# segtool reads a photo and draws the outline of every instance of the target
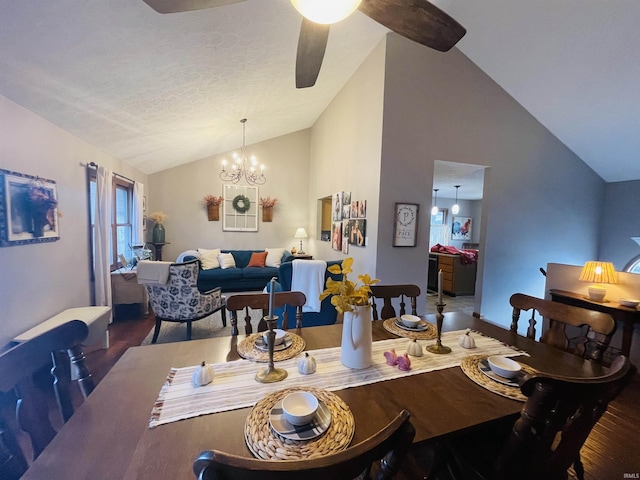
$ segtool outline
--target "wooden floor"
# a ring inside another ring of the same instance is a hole
[[[634,380],[611,405],[588,439],[582,451],[582,458],[585,468],[585,479],[590,480],[602,480],[630,478],[640,478],[640,377],[637,373]],[[153,313],[144,318],[136,309],[125,309],[116,311],[116,320],[110,327],[111,347],[107,350],[97,350],[87,353],[87,363],[98,383],[125,351],[131,346],[139,345],[153,326],[154,322]],[[416,472],[415,479],[424,478]]]

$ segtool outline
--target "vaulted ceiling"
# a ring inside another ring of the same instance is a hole
[[[165,15],[158,14],[141,0],[0,0],[0,93],[109,154],[149,174],[239,147],[242,139],[241,118],[247,118],[247,144],[253,143],[310,127],[356,69],[389,30],[359,12],[331,28],[326,55],[316,86],[298,91],[293,82],[300,17],[288,0],[249,0],[212,9]],[[640,8],[636,0],[433,0],[469,30],[457,47],[498,83],[607,182],[640,179],[640,28]]]

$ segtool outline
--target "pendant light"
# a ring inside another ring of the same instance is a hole
[[[456,191],[456,197],[454,205],[452,207],[452,213],[454,214],[458,214],[460,210],[460,208],[458,204],[458,190],[460,186],[461,185],[455,185]]]
[[[437,193],[439,189],[434,189],[435,194],[434,195],[434,206],[433,206],[431,211],[431,215],[436,215],[438,214],[437,199]]]

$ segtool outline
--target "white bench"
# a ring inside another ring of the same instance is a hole
[[[111,321],[111,307],[105,306],[91,306],[89,307],[83,307],[67,309],[17,336],[14,338],[14,342],[20,343],[29,340],[42,334],[58,326],[73,320],[80,320],[87,324],[89,332],[87,338],[83,343],[84,347],[92,345],[102,338],[103,340],[102,347],[105,349],[109,347],[109,337],[108,326]]]

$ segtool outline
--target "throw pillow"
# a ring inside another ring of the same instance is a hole
[[[247,266],[250,267],[265,267],[265,263],[267,256],[268,252],[264,251],[266,252],[252,252],[250,260]]]
[[[232,254],[230,253],[221,253],[218,257],[218,261],[220,265],[220,268],[225,269],[230,268],[234,268],[236,267],[235,260]]]
[[[198,248],[198,253],[200,254],[200,258],[203,271],[204,270],[219,268],[220,264],[218,260],[218,256],[220,255],[221,251],[220,249],[206,249]]]
[[[266,266],[271,267],[279,267],[281,263],[281,260],[284,253],[285,248],[268,248],[264,250],[268,253],[266,260]]]

